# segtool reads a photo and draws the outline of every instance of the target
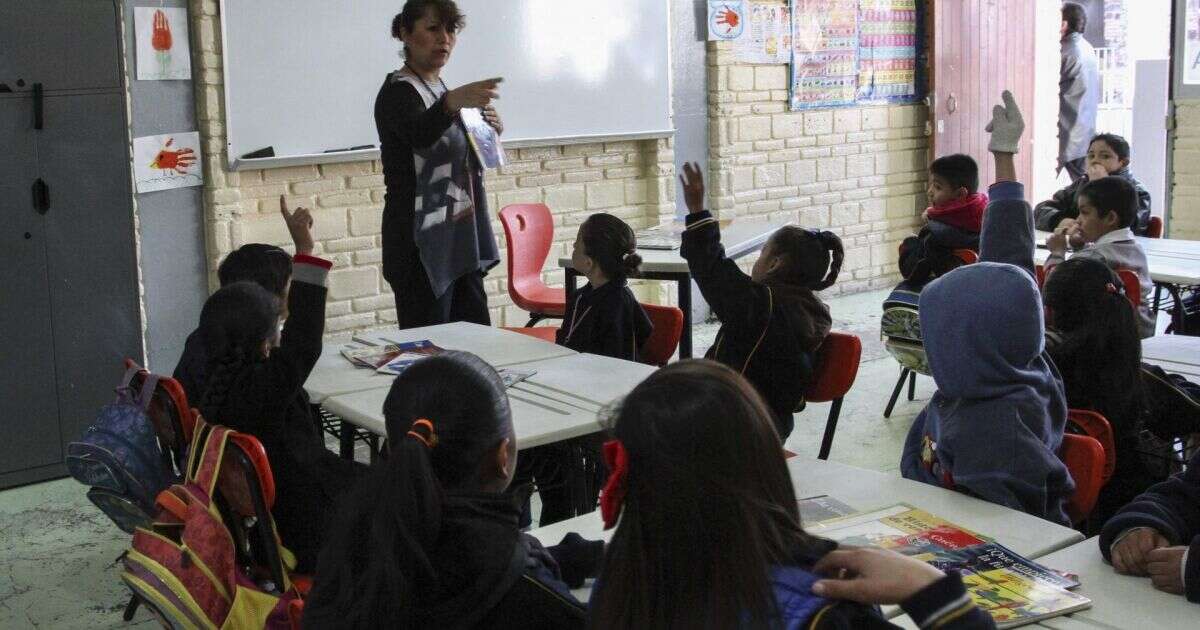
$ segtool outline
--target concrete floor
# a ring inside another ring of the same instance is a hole
[[[83,488],[73,480],[63,479],[0,492],[0,628],[74,628],[94,630],[105,628],[152,628],[158,626],[143,610],[127,625],[120,617],[129,594],[119,579],[120,566],[116,559],[128,547],[129,539],[85,499]],[[845,399],[830,459],[861,467],[884,471],[897,471],[902,441],[912,421],[934,390],[931,379],[918,377],[916,401],[909,402],[902,397],[891,419],[883,419],[882,412],[900,369],[884,350],[879,335],[880,306],[887,293],[878,291],[830,299],[835,329],[857,334],[863,342],[863,357],[856,383]],[[796,429],[785,444],[789,450],[809,456],[816,456],[830,404],[812,404],[796,418]],[[706,323],[695,328],[695,346],[698,351],[711,345],[717,326]]]

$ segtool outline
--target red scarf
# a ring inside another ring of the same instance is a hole
[[[988,203],[988,197],[986,193],[974,193],[941,206],[932,206],[927,209],[930,220],[936,220],[956,228],[976,233],[981,232],[983,215]]]

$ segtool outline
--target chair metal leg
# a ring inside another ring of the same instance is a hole
[[[910,371],[909,379],[908,392],[907,396],[909,401],[913,401],[915,397],[915,380],[917,375],[916,372]]]
[[[132,621],[133,618],[140,604],[140,600],[137,595],[132,595],[123,612],[123,620],[127,622]]]
[[[818,456],[818,459],[824,460],[828,459],[829,454],[843,400],[843,398],[838,398],[833,401],[823,436]]]
[[[906,379],[910,375],[910,370],[906,368],[902,368],[899,379],[892,393],[884,412],[884,417],[889,418],[900,395]]]
[[[524,327],[533,327],[539,322],[547,318],[544,314],[538,313],[531,313],[531,317],[527,323]]]

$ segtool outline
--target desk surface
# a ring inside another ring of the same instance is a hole
[[[757,217],[744,219],[736,219],[722,230],[722,243],[729,258],[735,259],[762,248],[774,232],[787,225],[795,223],[792,219],[771,219]],[[655,273],[688,273],[687,262],[682,257],[678,248],[672,250],[646,249],[639,248],[637,252],[643,259],[641,271]],[[559,267],[571,268],[571,259],[569,255],[559,258]]]
[[[376,331],[357,336],[375,344],[415,341],[427,339],[446,349],[470,351],[497,368],[552,358],[568,356],[576,354],[573,350],[535,338],[492,327],[461,322],[412,329]],[[341,337],[325,344],[321,357],[304,385],[313,403],[321,404],[330,397],[373,389],[390,387],[392,377],[354,366],[340,354],[341,348],[352,340],[348,337]]]
[[[1195,337],[1180,335],[1161,335],[1142,340],[1143,361],[1159,366],[1168,372],[1182,374],[1192,380],[1200,381],[1200,337]]]
[[[900,503],[906,503],[994,539],[1020,554],[1030,558],[1038,558],[1082,540],[1083,536],[1076,531],[1005,507],[985,502],[959,493],[876,471],[857,468],[834,462],[798,457],[788,460],[788,467],[799,498],[826,494],[862,512]],[[546,545],[557,544],[568,532],[576,532],[588,539],[609,539],[613,530],[603,532],[599,512],[593,512],[530,532]],[[575,592],[582,600],[586,600],[591,591],[586,588]],[[810,533],[820,536],[820,526],[807,527]]]
[[[1200,241],[1176,239],[1155,239],[1143,237],[1136,237],[1137,242],[1141,245],[1146,254],[1151,278],[1157,282],[1186,286],[1200,284]],[[1043,264],[1050,254],[1045,247],[1045,238],[1050,234],[1039,230],[1035,236],[1038,246],[1035,256],[1037,264]]]
[[[1041,627],[1065,630],[1089,628],[1144,628],[1149,629],[1196,628],[1200,619],[1200,606],[1188,602],[1183,596],[1169,594],[1153,589],[1149,579],[1119,575],[1103,559],[1098,546],[1098,538],[1092,538],[1040,558],[1039,562],[1051,568],[1078,574],[1081,585],[1076,591],[1092,600],[1092,608],[1068,616],[1054,618],[1041,622]]]

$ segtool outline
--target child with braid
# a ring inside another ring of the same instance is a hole
[[[242,281],[224,286],[209,298],[202,309],[198,334],[207,361],[197,406],[205,419],[257,437],[265,448],[275,481],[276,497],[273,513],[283,544],[296,554],[299,572],[312,572],[336,498],[349,488],[364,467],[338,457],[326,448],[302,400],[302,387],[320,355],[325,316],[326,278],[331,262],[311,256],[311,215],[303,207],[291,214],[281,198],[281,213],[299,244],[308,243],[293,259],[292,281],[287,296],[287,319],[280,335],[279,323],[282,306],[277,297],[257,283]]]

